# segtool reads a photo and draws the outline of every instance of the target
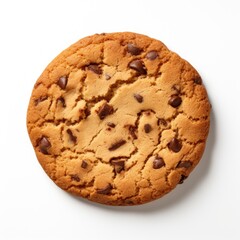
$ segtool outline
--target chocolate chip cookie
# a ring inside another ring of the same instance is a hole
[[[96,202],[112,205],[133,205],[145,203],[161,197],[183,182],[198,163],[204,151],[210,123],[210,107],[206,90],[198,73],[189,63],[170,50],[162,42],[140,34],[124,32],[122,33],[98,34],[82,39],[65,50],[51,62],[43,72],[35,84],[29,104],[27,116],[27,126],[30,138],[39,161],[48,176],[60,187],[69,192]]]

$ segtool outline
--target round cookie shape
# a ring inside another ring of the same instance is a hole
[[[61,188],[71,193],[98,203],[113,205],[133,205],[142,204],[160,198],[185,180],[201,159],[205,146],[210,124],[210,105],[205,87],[199,74],[189,63],[167,48],[162,42],[143,35],[127,32],[120,33],[96,34],[80,40],[65,50],[52,61],[43,72],[35,84],[29,104],[27,115],[27,126],[29,135],[37,157],[41,165],[50,178]]]

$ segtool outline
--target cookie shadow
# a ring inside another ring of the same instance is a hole
[[[203,180],[206,179],[210,171],[212,157],[213,155],[214,146],[216,142],[216,121],[214,111],[212,108],[211,115],[211,122],[209,134],[205,151],[201,160],[197,167],[185,181],[183,185],[178,185],[174,190],[162,198],[142,205],[134,206],[110,206],[99,204],[77,197],[70,195],[70,197],[75,199],[85,205],[85,204],[92,207],[99,208],[105,211],[112,212],[122,213],[147,214],[151,214],[156,213],[160,211],[165,211],[173,207],[177,207],[184,199],[192,194],[197,190],[197,186],[200,185]]]

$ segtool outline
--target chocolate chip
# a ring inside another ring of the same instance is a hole
[[[127,51],[133,55],[139,55],[141,53],[142,49],[141,49],[135,45],[131,43],[127,44]]]
[[[43,136],[39,141],[39,143],[38,143],[40,151],[44,154],[46,155],[50,154],[48,152],[48,150],[51,146],[51,144],[47,138]]]
[[[129,127],[129,132],[133,139],[137,139],[136,131],[137,129],[135,126],[131,125]]]
[[[182,184],[183,183],[185,179],[187,179],[188,176],[182,175],[181,174],[181,178],[178,184]]]
[[[115,128],[116,125],[114,123],[110,122],[108,122],[107,125],[112,128]]]
[[[84,109],[84,114],[86,119],[91,113],[90,109],[87,107]]]
[[[145,133],[148,133],[152,131],[152,128],[150,124],[146,124],[145,123],[144,128]]]
[[[113,151],[117,149],[126,143],[126,141],[124,140],[120,140],[120,141],[113,143],[108,149],[109,151]]]
[[[152,115],[151,114],[151,110],[147,110],[143,113],[146,114],[148,116]]]
[[[199,76],[195,78],[194,79],[194,83],[201,85],[202,84],[202,80],[200,76]]]
[[[124,171],[124,167],[125,163],[124,160],[112,160],[111,163],[114,167],[115,172],[118,173],[120,173],[123,169]]]
[[[81,168],[86,169],[88,165],[88,163],[84,160],[82,160]]]
[[[149,51],[146,55],[146,58],[150,60],[155,60],[158,56],[158,52],[154,50],[151,50],[153,51]]]
[[[179,94],[181,89],[180,85],[176,84],[175,83],[172,87],[172,89],[176,91],[177,93],[178,94]]]
[[[68,81],[67,76],[63,76],[61,77],[60,77],[57,83],[61,89],[65,89]]]
[[[192,162],[190,161],[180,161],[177,166],[177,168],[186,168],[186,169],[191,167],[192,166]]]
[[[176,138],[173,138],[168,144],[168,148],[174,152],[179,152],[181,150],[182,146],[181,142]]]
[[[59,101],[62,105],[62,107],[66,107],[65,99],[62,97],[60,97],[56,100]]]
[[[182,102],[182,101],[181,97],[177,96],[173,96],[169,99],[168,103],[170,103],[168,104],[175,108],[177,108]]]
[[[164,166],[165,166],[165,162],[164,161],[161,157],[158,156],[157,155],[153,161],[153,167],[154,169],[158,169]]]
[[[158,125],[168,126],[167,125],[167,121],[165,119],[161,118],[159,119],[158,120]]]
[[[147,72],[143,63],[141,60],[134,60],[129,63],[129,67],[135,70],[139,73],[142,74],[146,74]]]
[[[113,107],[110,105],[106,103],[104,104],[99,108],[98,113],[99,118],[102,120],[109,115],[113,113]]]
[[[89,108],[85,108],[83,109],[79,109],[79,120],[86,119],[87,117],[88,115],[89,117],[90,113],[88,109]]]
[[[112,79],[111,78],[111,76],[110,75],[106,73],[105,75],[105,79],[108,80]]]
[[[73,175],[69,175],[71,176],[71,180],[73,180],[79,182],[80,180],[79,176],[76,174],[71,174]]]
[[[126,198],[125,203],[129,205],[134,205],[134,202],[132,200],[127,199]]]
[[[112,189],[112,185],[110,184],[108,184],[105,188],[97,189],[97,193],[99,194],[103,194],[106,195],[110,193]]]
[[[41,102],[45,101],[48,97],[46,96],[43,96],[39,97],[39,98],[35,100],[35,106],[36,106]]]
[[[143,101],[143,96],[139,94],[134,93],[136,94],[133,95],[136,100],[140,103],[144,102]]]
[[[69,137],[72,142],[76,143],[77,139],[77,137],[73,135],[72,131],[69,129],[67,129],[67,133],[69,134]]]
[[[97,74],[101,74],[102,72],[101,68],[96,64],[90,64],[88,67],[89,70]]]

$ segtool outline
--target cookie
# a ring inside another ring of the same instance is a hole
[[[160,198],[185,180],[198,163],[204,151],[210,123],[210,107],[206,90],[198,73],[189,63],[170,50],[162,42],[140,34],[125,32],[121,33],[98,34],[82,39],[65,50],[51,62],[43,72],[35,84],[30,101],[27,114],[27,126],[29,135],[37,157],[41,165],[50,178],[61,188],[71,193],[98,203],[113,205],[135,205],[145,203]]]

